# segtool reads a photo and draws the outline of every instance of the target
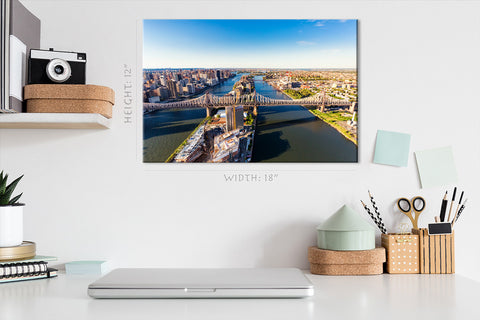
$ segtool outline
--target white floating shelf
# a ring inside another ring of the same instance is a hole
[[[106,129],[110,128],[111,120],[99,114],[83,113],[6,113],[4,114],[0,114],[0,128],[23,129]]]

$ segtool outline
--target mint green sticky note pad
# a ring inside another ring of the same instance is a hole
[[[410,147],[410,142],[411,138],[410,134],[395,132],[381,130],[377,130],[377,134],[374,158],[373,162],[378,164],[382,164],[403,167],[407,167]]]
[[[107,261],[99,260],[83,260],[81,261],[74,261],[66,263],[69,265],[80,266],[95,266],[100,265],[106,262]]]
[[[458,180],[457,172],[453,156],[452,147],[447,147],[418,151],[415,152],[416,160],[422,188],[448,185],[457,182]]]
[[[65,263],[65,269],[67,274],[76,275],[89,274],[93,274],[100,275],[104,273],[106,269],[106,261],[87,261],[74,261]]]

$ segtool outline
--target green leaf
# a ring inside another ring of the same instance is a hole
[[[23,175],[21,176],[13,181],[13,182],[8,185],[3,196],[4,196],[8,199],[6,199],[7,203],[9,203],[10,196],[11,196],[16,187],[18,183],[23,177]],[[4,200],[5,202],[5,199]]]
[[[13,198],[9,201],[8,205],[13,205],[17,203],[15,202],[19,202],[18,201],[23,194],[24,193],[22,193],[18,195]]]
[[[0,175],[0,195],[4,194],[6,189],[7,177],[8,179],[8,173],[4,178],[3,174],[3,170]]]

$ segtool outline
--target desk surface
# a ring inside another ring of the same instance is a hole
[[[216,320],[236,319],[240,320],[271,319],[279,320],[284,319],[294,320],[313,319],[434,319],[480,319],[480,307],[478,297],[480,290],[480,283],[457,275],[389,275],[349,277],[306,275],[315,284],[315,294],[312,298],[300,299],[166,299],[95,300],[87,296],[87,285],[99,277],[71,276],[60,274],[58,278],[0,284],[0,319],[20,320],[25,319],[49,320],[60,319],[116,319],[151,319],[155,318],[173,320],[181,319]]]

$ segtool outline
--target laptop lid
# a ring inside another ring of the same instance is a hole
[[[159,269],[137,268],[132,269],[124,268],[115,270],[89,285],[88,294],[95,298],[296,298],[312,296],[314,292],[313,285],[299,269],[291,268],[226,269]]]

